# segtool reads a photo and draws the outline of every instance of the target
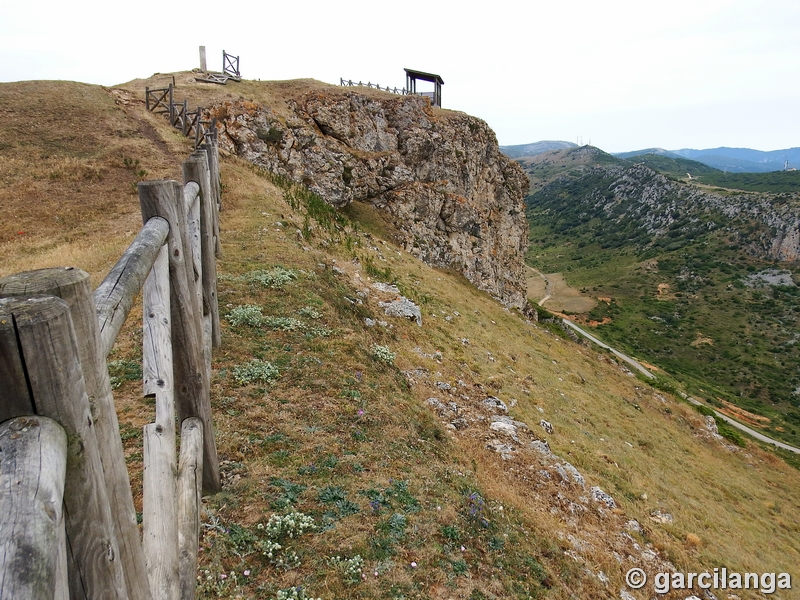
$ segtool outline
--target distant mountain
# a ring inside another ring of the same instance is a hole
[[[636,157],[644,155],[652,155],[663,156],[671,158],[682,158],[682,156],[674,152],[669,151],[662,148],[649,148],[645,149],[618,153],[613,153],[613,155],[619,158],[628,159],[636,158]]]
[[[722,172],[699,161],[683,158],[669,152],[663,151],[663,153],[652,153],[637,155],[627,159],[631,163],[642,163],[657,171],[670,176],[681,179],[686,179],[688,174],[693,178],[704,175],[714,174],[718,174],[722,175]]]
[[[518,145],[500,146],[500,150],[511,159],[529,156],[535,156],[549,151],[566,149],[579,147],[574,143],[563,141],[541,141],[533,143]]]
[[[709,149],[683,149],[670,151],[659,148],[653,148],[614,154],[618,157],[628,159],[641,155],[652,154],[676,158],[684,158],[693,160],[726,172],[767,172],[783,170],[787,159],[791,168],[800,168],[800,148],[795,148],[771,151],[762,151],[745,148],[739,148],[720,147]]]
[[[565,165],[569,165],[568,169],[571,175],[584,174],[595,168],[612,165],[626,165],[626,161],[611,155],[595,147],[587,145],[581,146],[572,145],[574,147],[545,151],[533,156],[525,156],[515,159],[523,168],[528,175],[531,183],[530,193],[533,193],[545,185],[563,176],[565,171]]]

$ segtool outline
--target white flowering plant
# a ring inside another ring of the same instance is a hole
[[[329,563],[342,573],[345,582],[354,585],[360,583],[363,579],[363,570],[365,565],[365,561],[360,555],[356,555],[350,558],[344,558],[337,555],[333,557],[329,558]]]
[[[372,358],[380,362],[382,362],[388,365],[393,365],[396,355],[386,346],[375,344],[371,348],[371,354]]]
[[[310,319],[317,320],[323,317],[323,313],[311,306],[307,306],[302,308],[297,311],[299,315]]]
[[[275,330],[288,331],[304,330],[308,327],[301,321],[292,317],[272,316],[264,317],[263,323],[267,326]]]
[[[258,270],[249,272],[240,278],[249,283],[272,289],[281,289],[298,278],[299,271],[292,269],[288,269],[279,265],[267,270]]]
[[[233,379],[240,385],[246,385],[252,383],[271,383],[279,378],[279,370],[270,362],[258,359],[254,359],[244,364],[233,367]]]
[[[279,590],[275,596],[275,600],[322,600],[319,598],[315,598],[307,595],[304,588],[300,587],[295,587]]]
[[[236,326],[245,325],[253,327],[260,327],[264,319],[261,306],[252,305],[241,305],[233,308],[228,314],[226,318],[231,325]]]
[[[308,532],[317,529],[313,517],[300,512],[294,511],[285,515],[272,515],[266,524],[260,522],[256,527],[256,531],[260,536],[256,543],[257,548],[266,561],[280,568],[288,570],[298,567],[300,563],[300,559],[296,552],[287,545],[289,540],[293,540]]]

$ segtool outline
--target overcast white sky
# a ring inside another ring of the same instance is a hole
[[[405,67],[441,74],[445,82],[442,105],[486,119],[504,146],[544,140],[582,141],[612,152],[660,146],[667,149],[736,146],[770,150],[800,146],[800,0],[536,0],[518,1],[504,0],[467,4],[422,0],[382,3],[374,0],[274,1],[138,3],[109,0],[0,0],[0,80],[61,79],[111,85],[158,73],[199,67],[198,46],[206,45],[210,68],[221,70],[222,49],[241,57],[241,73],[248,79],[288,79],[310,77],[336,84],[340,77],[402,87]]]

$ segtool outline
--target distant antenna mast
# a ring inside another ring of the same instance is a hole
[[[789,163],[788,159],[785,160],[784,171],[788,171],[789,169]]]

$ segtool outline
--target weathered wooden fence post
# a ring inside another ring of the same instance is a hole
[[[36,416],[22,416],[3,422],[0,426],[0,507],[0,531],[7,533],[0,540],[0,598],[19,600],[68,600],[63,504],[67,449],[67,437],[62,427],[48,418]]]
[[[182,134],[187,137],[188,131],[188,100],[184,98],[182,109],[182,117],[183,115],[181,126]]]
[[[177,470],[175,454],[175,433],[155,422],[144,426],[144,434],[143,515],[143,542],[147,559],[148,579],[154,600],[177,600],[179,593],[177,506],[176,480]]]
[[[180,457],[178,472],[178,526],[180,593],[181,600],[194,600],[195,595],[200,527],[200,516],[203,463],[203,424],[198,418],[188,418],[182,422]]]
[[[215,214],[214,205],[216,201],[212,189],[212,183],[208,160],[208,153],[204,151],[194,152],[183,164],[183,175],[185,183],[196,182],[200,185],[200,228],[203,300],[204,314],[210,321],[212,347],[219,347],[221,343],[221,338],[217,292],[217,281],[214,230]]]
[[[70,599],[128,599],[116,533],[108,497],[95,424],[87,394],[72,321],[67,303],[58,297],[0,298],[0,323],[14,329],[15,343],[9,347],[5,342],[14,338],[4,334],[0,355],[18,353],[37,413],[60,423],[68,436],[67,459],[68,473],[65,484],[64,500]]]
[[[62,298],[69,307],[88,397],[94,418],[104,477],[120,553],[118,558],[126,578],[126,586],[131,600],[149,600],[150,594],[143,582],[146,571],[129,479],[105,357],[101,345],[97,316],[88,274],[80,269],[67,267],[36,270],[0,278],[0,297],[39,295],[50,295]]]
[[[189,182],[183,186],[182,190],[186,219],[186,229],[189,253],[189,270],[189,281],[197,299],[196,306],[200,308],[199,316],[206,312],[203,308],[202,261],[201,252],[201,225],[200,186],[195,182]]]
[[[148,579],[154,600],[177,600],[179,592],[177,510],[177,465],[173,381],[173,360],[170,336],[170,307],[168,249],[164,244],[144,284],[142,293],[143,305],[143,373],[144,395],[156,397],[156,422],[144,427],[143,515],[143,544],[146,558]]]
[[[145,396],[154,396],[156,401],[156,415],[155,422],[175,432],[173,354],[171,340],[171,322],[168,247],[163,245],[143,287],[143,391]]]
[[[213,230],[215,255],[218,259],[222,256],[219,224],[219,214],[222,210],[221,197],[221,186],[219,164],[219,157],[218,144],[216,133],[216,120],[214,119],[211,126],[216,134],[208,137],[208,141],[202,146],[208,157],[208,163],[212,189],[211,190],[213,200],[212,205],[214,210],[213,221]]]
[[[139,183],[139,196],[144,222],[153,216],[161,216],[169,222],[170,230],[168,238],[169,258],[171,319],[175,382],[175,396],[179,420],[194,416],[199,417],[203,424],[203,489],[208,492],[220,491],[219,463],[216,448],[210,404],[210,392],[205,373],[202,343],[202,309],[193,288],[194,276],[188,239],[182,185],[174,181],[152,181]]]
[[[171,83],[168,88],[169,108],[168,114],[169,118],[169,122],[172,127],[175,123],[176,114],[174,100],[174,87]]]
[[[207,305],[204,301],[202,252],[200,207],[200,186],[194,181],[184,184],[184,198],[186,211],[188,216],[187,225],[191,251],[193,280],[191,282],[197,297],[197,303],[200,308],[197,316],[201,321],[202,343],[201,341],[205,372],[206,384],[210,390],[211,372],[211,354],[212,350],[211,341],[211,323]]]

